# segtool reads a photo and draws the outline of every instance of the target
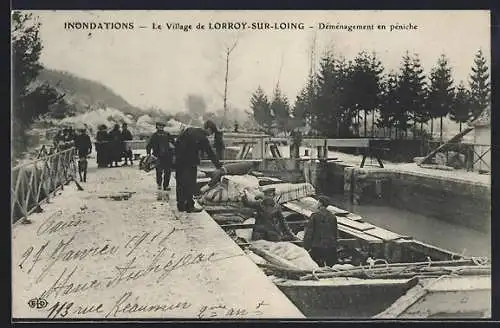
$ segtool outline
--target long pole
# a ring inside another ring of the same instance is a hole
[[[229,49],[226,53],[226,69],[225,78],[224,97],[223,101],[224,111],[223,121],[222,123],[224,129],[226,127],[227,111],[227,97],[228,81],[229,61],[229,56],[230,52]]]
[[[226,48],[226,67],[225,80],[224,97],[224,101],[223,99],[224,105],[223,126],[224,129],[226,127],[227,111],[227,95],[228,83],[229,63],[229,57],[231,53],[235,48],[238,42],[237,38],[231,48]]]

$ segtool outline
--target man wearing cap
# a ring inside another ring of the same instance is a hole
[[[90,137],[87,133],[86,128],[82,127],[78,129],[79,134],[75,136],[75,147],[77,150],[79,160],[78,165],[79,172],[81,181],[86,182],[87,166],[87,156],[91,153],[92,149],[92,143]]]
[[[305,229],[303,244],[304,248],[309,251],[313,260],[321,266],[334,266],[337,262],[337,234],[338,236],[337,220],[336,216],[328,210],[329,200],[324,196],[320,196],[318,199],[319,202],[317,211],[312,214]]]
[[[255,224],[252,233],[252,240],[259,240],[261,239],[275,242],[296,240],[297,238],[290,229],[280,209],[276,204],[274,198],[275,194],[275,190],[271,188],[264,191],[262,199],[258,210],[257,211],[255,219]]]
[[[128,165],[128,161],[129,159],[132,166],[133,164],[133,156],[132,151],[129,145],[127,145],[126,141],[130,141],[134,138],[133,137],[128,127],[127,123],[123,123],[122,125],[121,136],[121,141],[123,144],[123,156],[125,160],[124,166]]]
[[[168,132],[164,131],[165,123],[157,121],[156,126],[157,131],[152,135],[146,147],[146,151],[148,155],[153,154],[158,160],[156,168],[156,181],[158,190],[170,190],[169,184],[171,175],[173,155],[173,151],[174,147],[172,138]]]
[[[84,158],[85,158],[91,153],[92,149],[92,145],[90,137],[87,133],[85,127],[84,129],[83,127],[78,129],[79,134],[75,137],[75,147],[77,150],[79,159]]]
[[[176,187],[177,208],[180,212],[185,211],[189,213],[194,212],[201,212],[203,209],[196,208],[193,198],[196,189],[197,167],[200,163],[200,152],[206,153],[216,168],[221,170],[222,164],[215,154],[210,144],[208,137],[219,131],[214,122],[207,120],[203,128],[191,127],[186,128],[177,138],[175,148]]]

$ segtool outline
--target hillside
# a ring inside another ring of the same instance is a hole
[[[91,109],[112,107],[119,110],[126,114],[130,114],[136,117],[144,114],[143,110],[133,106],[120,96],[108,87],[98,82],[78,77],[70,73],[62,71],[50,69],[43,69],[37,78],[39,82],[46,82],[59,91],[66,94],[65,100],[76,106],[78,112],[84,112]]]

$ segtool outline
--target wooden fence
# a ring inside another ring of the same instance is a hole
[[[74,147],[69,149],[57,152],[53,154],[43,154],[38,158],[30,162],[24,163],[13,168],[11,172],[11,218],[12,222],[22,219],[29,222],[28,215],[41,209],[40,206],[42,202],[47,201],[57,190],[61,189],[75,178],[77,173],[76,149]]]

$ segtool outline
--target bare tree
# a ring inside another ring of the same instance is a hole
[[[225,50],[226,66],[225,76],[224,93],[223,104],[224,112],[223,125],[224,129],[226,127],[227,115],[227,95],[228,87],[229,67],[230,55],[236,47],[238,42],[238,36],[231,46],[226,46]]]

